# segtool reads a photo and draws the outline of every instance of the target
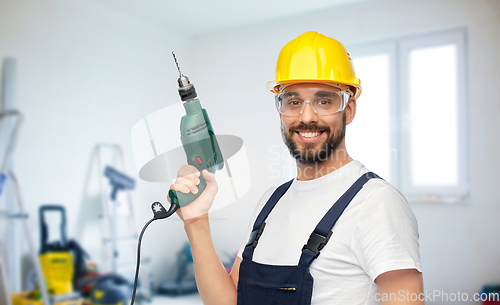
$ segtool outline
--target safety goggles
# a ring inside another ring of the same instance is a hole
[[[275,97],[276,106],[279,113],[286,116],[300,116],[304,110],[306,104],[308,103],[314,112],[318,115],[331,115],[344,110],[352,93],[350,90],[332,86],[310,83],[312,84],[300,84],[290,85],[279,90]]]

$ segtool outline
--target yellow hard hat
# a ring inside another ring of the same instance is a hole
[[[318,82],[336,84],[341,84],[350,86],[356,99],[360,96],[361,92],[360,80],[356,78],[354,71],[350,54],[343,44],[334,39],[313,31],[309,31],[299,36],[285,45],[279,54],[277,62],[275,80],[268,82],[266,87],[275,93],[278,86],[282,84],[305,82]]]

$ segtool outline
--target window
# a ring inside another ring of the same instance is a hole
[[[394,39],[376,43],[367,43],[348,46],[354,60],[356,76],[361,79],[363,91],[358,103],[356,118],[348,128],[347,147],[353,157],[360,160],[369,168],[398,188],[409,201],[455,202],[464,200],[468,196],[467,168],[467,141],[465,61],[465,30],[454,30],[444,32]]]

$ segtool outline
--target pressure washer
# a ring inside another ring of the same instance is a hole
[[[188,164],[196,167],[201,172],[205,169],[212,173],[222,169],[224,165],[224,160],[209,117],[207,111],[202,107],[197,95],[194,85],[190,82],[188,77],[182,74],[176,58],[174,52],[172,52],[175,63],[179,73],[178,84],[178,92],[182,101],[186,114],[181,118],[180,127],[180,134],[181,140]],[[154,202],[151,207],[153,212],[153,218],[146,223],[139,236],[137,254],[137,261],[132,298],[130,305],[133,305],[135,300],[139,269],[140,265],[140,250],[143,234],[150,223],[156,220],[170,217],[178,208],[183,207],[195,200],[206,189],[206,182],[202,175],[199,175],[200,182],[197,186],[199,191],[195,194],[191,193],[186,194],[182,193],[178,193],[174,190],[170,190],[168,194],[170,198],[171,204],[168,210],[159,202]]]

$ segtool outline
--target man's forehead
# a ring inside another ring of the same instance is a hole
[[[312,95],[319,97],[323,97],[330,96],[332,93],[338,91],[333,87],[328,85],[324,85],[320,84],[321,85],[304,84],[291,85],[287,87],[282,90],[282,92],[286,96],[310,95]]]

